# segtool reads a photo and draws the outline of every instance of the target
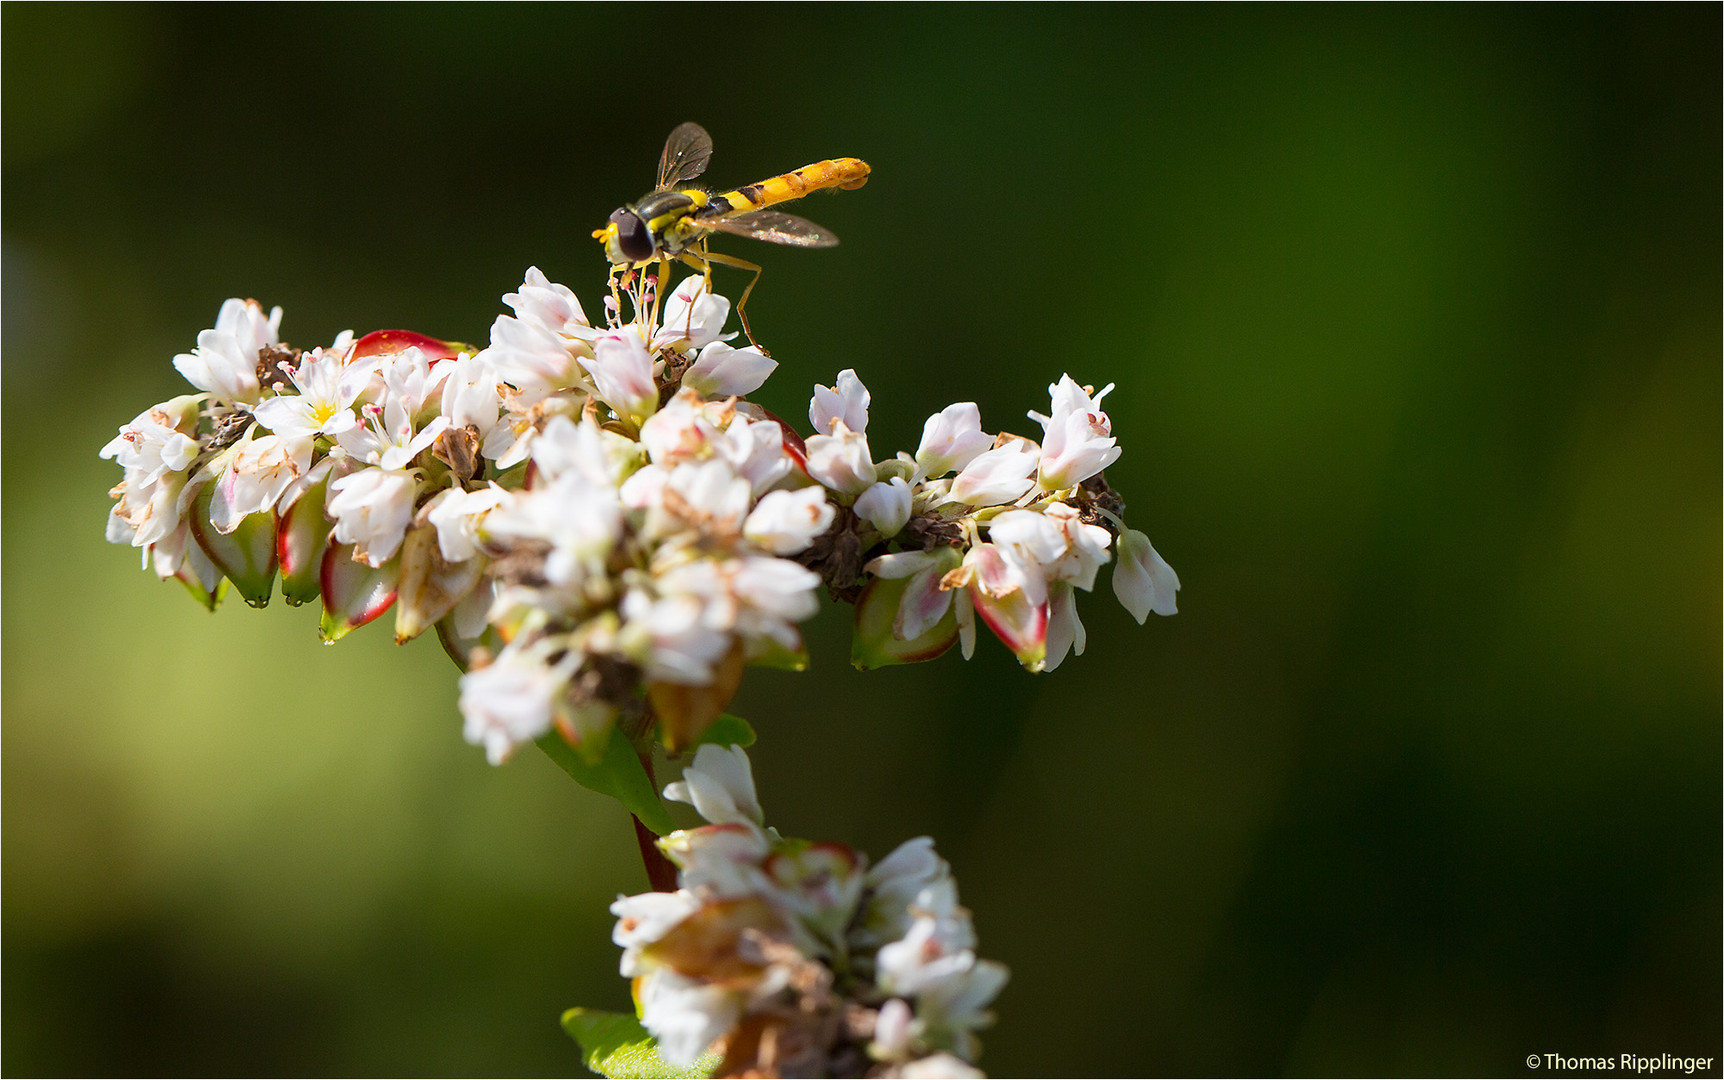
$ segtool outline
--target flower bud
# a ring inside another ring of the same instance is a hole
[[[776,368],[778,363],[753,346],[737,349],[716,340],[702,349],[698,360],[684,374],[680,385],[708,397],[742,396],[759,389]]]
[[[860,434],[866,432],[870,394],[853,369],[846,369],[838,375],[835,389],[816,385],[810,405],[809,417],[818,435],[836,434],[834,424],[841,421],[849,431]]]
[[[352,545],[332,543],[325,550],[321,566],[320,583],[324,607],[319,631],[325,643],[331,643],[380,616],[395,603],[400,574],[399,560],[388,561],[379,567],[370,566]]]
[[[915,460],[919,477],[937,478],[955,469],[962,470],[975,458],[990,449],[995,438],[981,430],[978,406],[970,401],[951,405],[927,419]]]
[[[858,496],[877,480],[865,435],[848,428],[841,419],[833,422],[833,434],[811,436],[807,441],[807,471],[812,478],[826,487],[845,495]]]
[[[1003,445],[974,457],[952,483],[949,497],[951,501],[979,507],[1011,503],[1029,491],[1035,484],[1030,478],[1037,465],[1040,450],[1027,440],[1014,438]]]
[[[691,804],[708,822],[716,824],[742,823],[763,824],[764,816],[759,804],[749,758],[740,746],[721,747],[706,743],[699,747],[692,762],[684,771],[680,781],[667,785],[664,790],[665,799]]]
[[[825,490],[816,486],[794,491],[772,491],[763,496],[749,514],[744,525],[744,533],[749,540],[775,555],[791,555],[805,550],[814,539],[829,529],[837,510],[826,500]]]
[[[1118,561],[1112,573],[1113,590],[1122,604],[1141,625],[1151,612],[1165,616],[1177,614],[1176,594],[1180,586],[1177,574],[1155,550],[1146,535],[1128,528],[1120,537],[1118,543]]]
[[[958,573],[967,579],[969,596],[977,613],[1002,642],[1018,657],[1023,666],[1032,671],[1042,671],[1045,660],[1048,611],[1043,587],[1034,599],[1028,592],[1035,588],[1035,582],[1025,579],[1021,570],[1003,556],[996,544],[979,544],[971,549]]]
[[[1053,671],[1061,664],[1068,653],[1081,656],[1085,650],[1086,640],[1085,630],[1078,616],[1073,584],[1061,581],[1049,585],[1049,610],[1044,671]]]
[[[854,508],[857,515],[870,523],[887,539],[897,535],[909,520],[912,506],[912,495],[909,485],[901,478],[894,477],[888,481],[874,483],[857,499]]]

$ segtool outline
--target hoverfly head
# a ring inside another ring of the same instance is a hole
[[[608,256],[612,262],[617,264],[642,262],[654,258],[656,246],[649,227],[639,214],[629,207],[621,207],[611,214],[608,227],[593,234],[604,240]]]

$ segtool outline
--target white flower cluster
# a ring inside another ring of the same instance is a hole
[[[198,391],[146,410],[101,451],[126,469],[108,524],[108,539],[140,548],[160,577],[176,577],[212,608],[229,582],[254,606],[267,603],[277,576],[287,602],[322,601],[324,638],[331,641],[393,609],[399,642],[432,628],[464,668],[460,699],[468,736],[496,762],[553,728],[596,761],[619,721],[639,746],[655,732],[672,749],[692,744],[729,701],[747,664],[803,665],[799,623],[815,613],[817,585],[858,605],[854,660],[863,667],[930,659],[957,642],[971,655],[978,615],[1031,670],[1049,670],[1085,646],[1074,590],[1092,590],[1099,566],[1113,558],[1113,589],[1136,618],[1173,613],[1178,579],[1142,533],[1124,527],[1123,502],[1100,475],[1120,454],[1099,394],[1062,376],[1037,440],[983,431],[975,403],[954,404],[927,420],[918,452],[875,462],[867,441],[869,392],[852,370],[814,391],[807,440],[746,399],[777,366],[760,348],[732,348],[723,330],[731,305],[694,274],[662,298],[651,275],[614,277],[601,325],[591,323],[574,293],[531,268],[483,349],[391,329],[301,352],[280,341],[281,310],[232,299],[175,366]]]
[[[665,798],[691,803],[710,824],[664,837],[658,845],[679,868],[679,890],[620,897],[611,910],[618,918],[612,939],[624,949],[620,971],[634,982],[642,1023],[657,1039],[660,1055],[674,1064],[688,1064],[717,1042],[725,1057],[718,1075],[981,1076],[971,1065],[980,1050],[974,1032],[993,1020],[986,1010],[1008,978],[1003,965],[977,958],[970,914],[959,905],[952,873],[925,836],[907,842],[871,868],[864,856],[841,844],[788,840],[764,825],[748,759],[741,749],[702,745],[681,780],[665,788]]]
[[[1151,612],[1169,616],[1176,611],[1177,576],[1141,532],[1125,528],[1122,501],[1100,475],[1121,453],[1100,402],[1113,386],[1096,393],[1066,376],[1050,387],[1051,413],[1029,413],[1043,428],[1043,440],[983,432],[977,405],[958,402],[927,419],[918,451],[875,463],[866,438],[870,394],[853,370],[845,370],[832,388],[817,387],[809,412],[817,433],[806,440],[808,471],[848,511],[840,529],[824,537],[810,559],[838,594],[860,588],[856,661],[864,666],[927,659],[960,640],[965,658],[973,653],[976,613],[1030,670],[1053,670],[1070,653],[1083,654],[1086,636],[1076,611],[1074,590],[1090,591],[1118,536],[1118,561],[1111,577],[1115,594],[1141,624]],[[880,552],[858,567],[860,553]]]
[[[691,739],[724,707],[746,663],[799,664],[803,646],[795,624],[815,613],[818,575],[780,556],[798,553],[831,524],[835,510],[802,468],[800,440],[738,397],[757,388],[777,365],[756,348],[732,349],[721,332],[731,306],[695,275],[658,305],[645,278],[631,281],[635,320],[624,323],[614,297],[604,326],[590,325],[576,297],[535,270],[506,301],[516,313],[496,320],[489,348],[477,349],[404,331],[383,331],[302,353],[281,344],[279,307],[266,318],[256,302],[232,300],[176,366],[201,393],[174,399],[141,415],[102,451],[126,469],[109,522],[109,539],[138,546],[162,577],[179,577],[212,607],[226,578],[253,604],[267,603],[278,570],[289,603],[321,597],[330,641],[394,608],[398,641],[435,626],[452,655],[475,668],[463,678],[461,700],[468,737],[499,762],[517,746],[556,727],[576,746],[601,755],[615,716],[649,698],[669,745]]]

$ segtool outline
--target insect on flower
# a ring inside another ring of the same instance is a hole
[[[867,182],[871,167],[857,158],[827,159],[723,194],[684,185],[704,172],[712,152],[711,138],[701,126],[692,122],[679,125],[667,139],[658,168],[656,187],[646,196],[611,213],[608,225],[591,234],[602,242],[614,270],[659,264],[661,280],[667,273],[670,260],[677,259],[709,276],[712,263],[755,272],[735,308],[745,334],[754,343],[744,308],[763,268],[757,264],[707,250],[709,234],[723,232],[789,246],[820,248],[837,245],[838,237],[814,222],[767,208],[820,190],[860,188]]]

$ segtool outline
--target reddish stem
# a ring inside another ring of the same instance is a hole
[[[675,892],[678,887],[676,866],[657,848],[657,835],[636,816],[631,815],[644,867],[652,890],[658,892]],[[657,790],[650,754],[642,754],[641,760],[653,789]]]

